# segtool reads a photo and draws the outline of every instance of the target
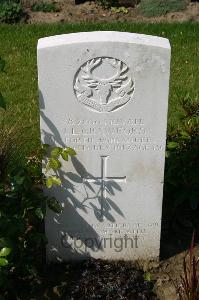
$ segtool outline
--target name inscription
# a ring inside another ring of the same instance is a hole
[[[164,149],[164,145],[159,141],[153,141],[148,132],[147,127],[144,123],[144,121],[142,117],[134,118],[130,117],[125,120],[120,118],[121,119],[103,119],[99,120],[91,119],[75,119],[68,117],[64,125],[64,130],[63,135],[65,138],[64,143],[70,146],[79,151],[116,151],[120,150],[125,151],[161,151]]]

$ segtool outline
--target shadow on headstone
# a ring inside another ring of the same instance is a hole
[[[114,196],[116,192],[121,192],[122,190],[121,186],[116,182],[112,180],[105,181],[96,179],[96,177],[87,171],[83,165],[78,159],[78,153],[76,157],[71,157],[72,164],[74,168],[75,172],[67,172],[64,167],[60,170],[56,171],[56,175],[62,180],[62,187],[55,187],[49,190],[46,190],[46,194],[51,197],[54,196],[57,200],[61,202],[63,208],[63,212],[59,214],[54,213],[48,209],[48,216],[46,219],[46,232],[49,239],[48,254],[55,261],[62,261],[62,256],[66,257],[63,253],[67,251],[67,260],[80,260],[90,256],[89,251],[103,251],[102,239],[95,230],[78,212],[82,211],[86,214],[89,210],[93,210],[95,217],[98,222],[103,222],[105,219],[113,223],[116,221],[112,212],[116,211],[120,216],[125,217],[118,205],[111,200],[111,196]],[[49,118],[45,114],[41,109],[41,117],[46,125],[46,131],[42,130],[43,142],[52,146],[57,146],[66,147],[56,127]],[[56,240],[58,241],[57,245],[51,243],[51,236],[53,242],[55,234],[60,236]],[[78,190],[78,185],[83,186],[83,192]],[[107,196],[103,198],[103,192],[106,192]],[[40,100],[44,99],[40,93]],[[45,107],[41,104],[42,109]]]

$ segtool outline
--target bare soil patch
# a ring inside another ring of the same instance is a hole
[[[184,276],[183,271],[183,262],[186,252],[182,253],[160,262],[149,261],[129,262],[120,261],[116,262],[90,259],[86,261],[71,263],[47,265],[40,274],[40,278],[36,285],[32,286],[29,278],[25,279],[18,279],[18,285],[14,287],[17,297],[16,299],[23,300],[31,299],[32,300],[51,299],[70,300],[113,299],[136,300],[178,300],[178,294],[175,288],[181,285],[180,275]],[[199,246],[195,246],[193,253],[197,259],[199,256]],[[5,298],[11,300],[16,298]],[[148,273],[148,280],[146,277]]]
[[[95,2],[91,1],[76,5],[75,4],[74,0],[62,1],[64,0],[58,0],[56,1],[61,11],[53,13],[35,12],[31,11],[30,7],[26,7],[26,11],[28,15],[27,22],[31,24],[40,23],[55,23],[59,22],[70,23],[82,23],[86,22],[93,23],[110,23],[127,22],[131,23],[142,22],[152,23],[165,22],[176,22],[195,21],[199,21],[199,2],[191,2],[188,6],[186,10],[179,12],[175,12],[169,13],[164,16],[159,17],[147,18],[139,14],[137,7],[128,7],[128,13],[119,13],[113,12],[109,9],[103,9],[100,5]]]

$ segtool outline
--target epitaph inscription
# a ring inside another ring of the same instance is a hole
[[[117,59],[108,57],[99,57],[88,61],[79,69],[75,77],[74,84],[74,89],[77,99],[83,104],[97,112],[111,112],[116,110],[120,108],[126,104],[132,97],[134,90],[134,83],[130,74],[129,69],[125,63]]]

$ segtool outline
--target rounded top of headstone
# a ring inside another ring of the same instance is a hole
[[[149,46],[159,47],[161,48],[170,49],[170,44],[168,39],[160,37],[148,35],[133,33],[126,32],[108,31],[97,31],[93,32],[83,32],[58,35],[42,38],[38,40],[38,49],[53,47],[61,46],[69,44],[99,42],[109,42],[128,43],[139,44]]]

